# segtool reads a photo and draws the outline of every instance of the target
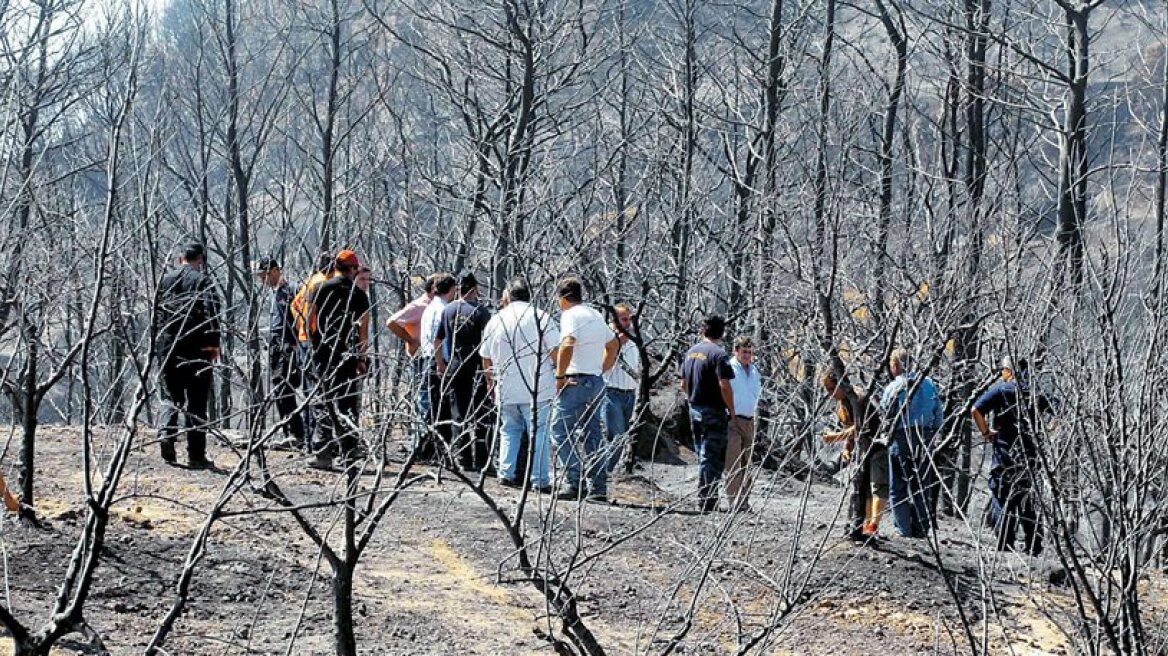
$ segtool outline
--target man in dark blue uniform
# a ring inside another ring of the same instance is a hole
[[[1047,397],[1031,388],[1028,379],[1027,363],[1022,358],[1015,363],[1008,357],[1003,359],[1001,378],[976,400],[971,412],[973,420],[986,441],[992,443],[993,453],[989,481],[991,496],[990,516],[997,534],[997,549],[1013,550],[1018,527],[1024,534],[1024,549],[1033,556],[1042,552],[1042,520],[1036,497],[1039,444],[1040,414],[1051,412],[1052,406]],[[986,415],[993,415],[993,430],[987,422]]]
[[[687,352],[681,366],[681,389],[687,396],[695,447],[699,463],[698,509],[702,512],[713,512],[717,507],[719,496],[719,484],[724,466],[730,413],[735,406],[731,381],[735,375],[729,361],[729,357],[722,344],[725,331],[725,320],[720,315],[711,315],[704,320],[701,334],[703,339]]]

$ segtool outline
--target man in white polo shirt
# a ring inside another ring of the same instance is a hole
[[[451,443],[451,417],[449,395],[442,393],[442,379],[436,371],[434,344],[443,313],[448,303],[452,301],[457,291],[456,279],[449,273],[436,274],[434,285],[434,296],[422,315],[419,331],[419,356],[422,360],[421,368],[426,382],[426,392],[423,404],[428,415],[428,424],[420,434],[426,436],[414,445],[420,452],[419,456],[428,456],[432,451],[436,459],[440,461],[442,454],[448,451]],[[444,444],[432,444],[435,431],[441,438]]]
[[[762,378],[757,366],[753,365],[754,348],[751,338],[739,337],[734,344],[734,355],[729,362],[735,376],[729,381],[733,391],[734,409],[729,421],[725,471],[727,497],[732,509],[748,510],[754,447],[755,424],[762,388]]]
[[[561,339],[555,360],[555,383],[558,393],[553,407],[552,438],[559,462],[565,471],[565,484],[558,497],[564,499],[579,499],[585,497],[590,501],[607,502],[607,463],[601,448],[602,437],[600,415],[604,398],[603,374],[613,366],[619,350],[619,341],[598,311],[583,303],[583,287],[578,278],[569,277],[560,281],[557,290],[561,312]],[[587,490],[582,477],[587,469]]]
[[[500,422],[500,437],[497,470],[500,484],[506,487],[523,487],[516,475],[520,443],[525,433],[529,436],[529,478],[533,489],[545,493],[551,492],[549,434],[551,408],[556,390],[551,355],[560,343],[560,333],[555,321],[545,312],[530,304],[531,296],[527,283],[520,278],[509,283],[503,298],[504,308],[487,323],[481,346],[482,364],[498,406]]]

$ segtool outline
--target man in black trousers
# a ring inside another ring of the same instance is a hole
[[[317,469],[332,470],[334,458],[339,455],[344,468],[356,465],[360,402],[360,384],[368,369],[367,353],[368,349],[370,303],[367,294],[354,284],[361,267],[356,252],[342,249],[336,257],[337,276],[320,285],[314,293],[310,309],[312,330],[313,362],[320,385],[315,452],[309,466]]]
[[[206,257],[203,244],[193,242],[184,247],[179,266],[164,275],[158,287],[154,321],[155,353],[161,364],[160,382],[163,398],[167,406],[159,433],[162,459],[171,464],[176,462],[175,441],[181,418],[184,414],[189,467],[193,469],[213,469],[214,463],[206,457],[206,435],[207,413],[213,380],[212,365],[220,356],[220,304],[211,278],[205,273]]]
[[[259,260],[254,271],[260,283],[271,290],[271,298],[268,343],[271,389],[272,397],[283,426],[284,439],[273,442],[272,447],[299,450],[305,448],[305,426],[299,407],[296,391],[302,387],[303,372],[299,350],[299,342],[291,304],[296,292],[283,276],[279,262],[271,257]]]
[[[451,412],[455,430],[452,451],[462,471],[477,471],[488,467],[490,462],[489,434],[492,423],[487,419],[489,394],[482,371],[482,358],[480,352],[483,334],[491,315],[488,309],[479,303],[479,286],[473,272],[460,275],[458,283],[459,297],[444,308],[436,336],[435,351],[436,371],[443,379],[443,387],[452,393]]]

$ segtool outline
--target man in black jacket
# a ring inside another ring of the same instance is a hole
[[[192,242],[184,248],[179,267],[165,274],[159,284],[155,315],[155,353],[161,365],[161,388],[166,408],[159,433],[162,459],[171,464],[176,461],[174,441],[179,430],[180,416],[184,415],[187,438],[188,466],[194,469],[211,469],[215,465],[206,457],[206,434],[207,412],[213,379],[212,364],[220,355],[220,305],[212,280],[205,272],[205,252],[202,243]]]
[[[361,266],[356,254],[350,250],[341,250],[336,257],[336,270],[339,274],[318,287],[313,295],[309,325],[316,328],[310,332],[313,349],[313,363],[320,387],[317,401],[321,407],[317,413],[319,425],[316,434],[315,455],[309,465],[315,469],[332,470],[334,456],[340,455],[343,466],[348,467],[354,463],[357,450],[361,379],[368,371],[367,357],[370,303],[367,294],[354,284]]]
[[[284,279],[279,261],[269,257],[260,260],[256,266],[256,275],[262,285],[272,290],[269,324],[268,346],[270,370],[271,394],[283,425],[284,439],[273,442],[272,447],[299,450],[305,448],[305,426],[299,407],[297,391],[302,385],[302,369],[296,325],[291,306],[296,290]]]

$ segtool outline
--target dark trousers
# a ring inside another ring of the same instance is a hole
[[[298,408],[297,390],[303,385],[303,377],[298,354],[295,346],[287,346],[272,344],[269,351],[269,359],[272,396],[286,434],[302,444],[304,443],[305,433],[304,421]]]
[[[716,509],[719,496],[719,484],[724,467],[728,436],[729,417],[727,411],[721,408],[690,406],[690,421],[699,462],[699,502],[703,510],[711,511]]]
[[[360,400],[360,380],[352,366],[331,366],[318,362],[316,367],[319,384],[317,390],[318,403],[315,412],[317,424],[314,439],[313,450],[324,457],[335,457],[339,454],[346,462],[354,456],[358,442],[358,435]]]
[[[1002,551],[1014,549],[1017,532],[1020,527],[1024,537],[1024,550],[1033,555],[1039,555],[1043,549],[1043,528],[1041,518],[1034,494],[1032,477],[1027,467],[1023,466],[996,467],[990,473],[989,488],[991,493],[990,516],[997,535],[997,549]]]
[[[320,401],[317,397],[318,389],[315,370],[312,359],[312,347],[310,342],[304,342],[299,345],[298,353],[301,366],[301,389],[305,395],[306,403],[301,414],[304,434],[304,441],[306,446],[310,446],[315,442],[313,437],[316,425],[314,411],[314,407]]]
[[[201,460],[206,458],[206,435],[207,413],[213,380],[211,363],[205,360],[173,358],[164,362],[161,371],[161,391],[166,407],[162,419],[162,425],[159,431],[160,437],[173,443],[181,427],[185,428],[188,455],[191,460]]]
[[[873,479],[873,468],[882,466],[886,472],[888,464],[888,451],[886,447],[880,444],[874,444],[864,453],[856,453],[854,457],[863,458],[853,478],[849,507],[848,530],[849,534],[857,534],[862,533],[875,487]],[[888,490],[882,490],[886,496]]]
[[[489,395],[478,368],[465,365],[448,372],[448,386],[451,393],[450,414],[453,423],[454,437],[453,450],[459,465],[464,471],[477,471],[486,467],[490,461],[490,433],[491,429]]]

